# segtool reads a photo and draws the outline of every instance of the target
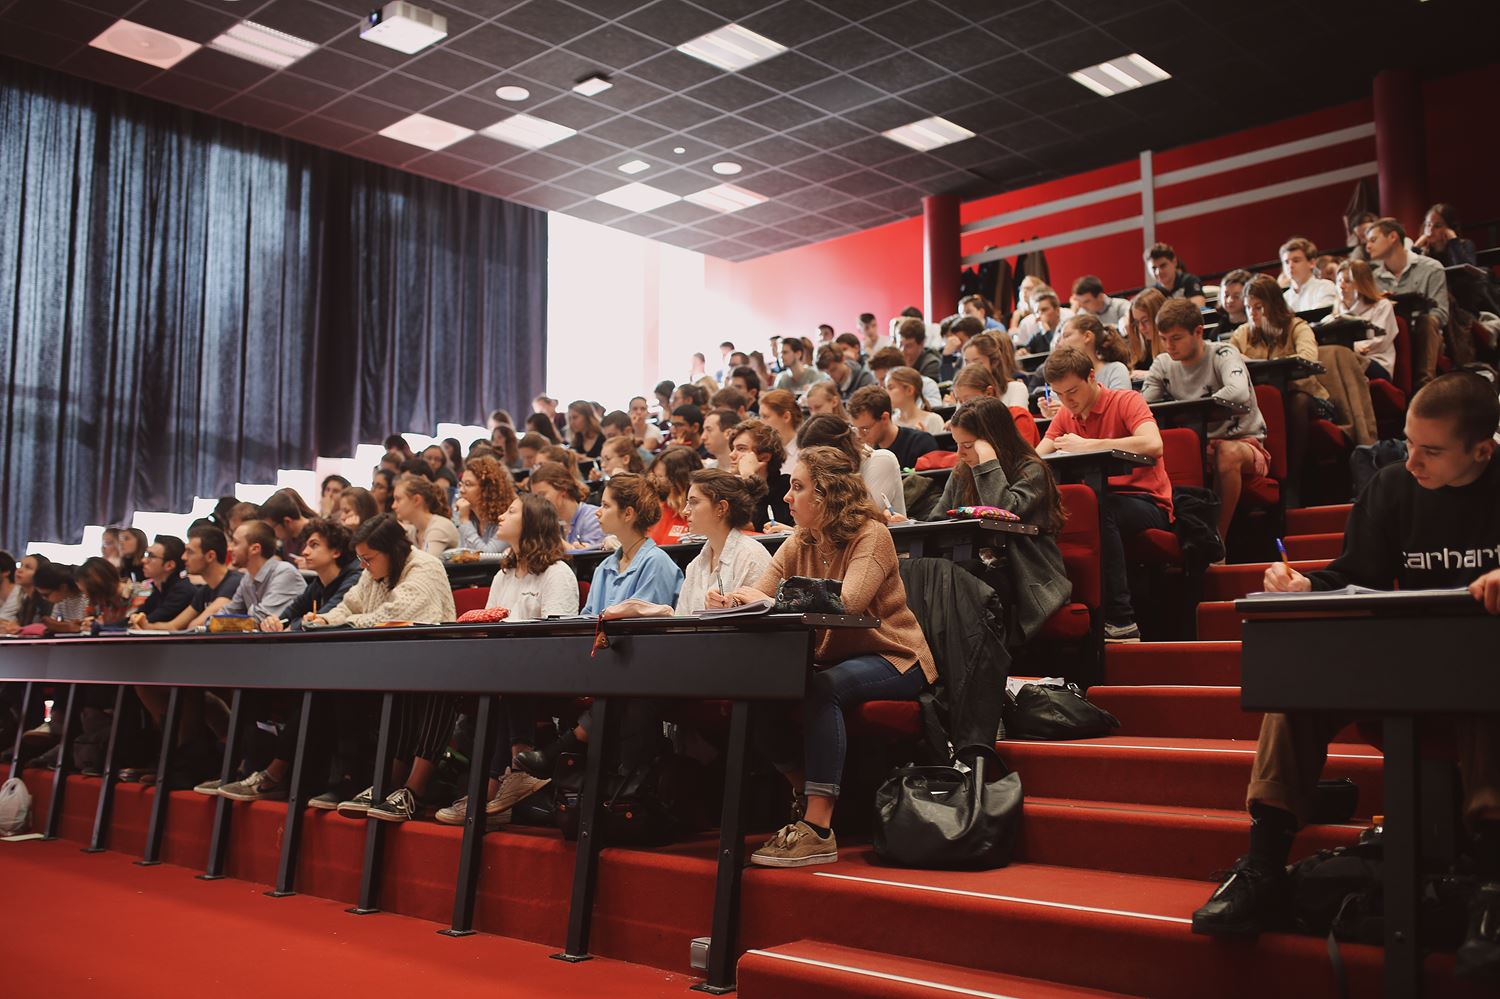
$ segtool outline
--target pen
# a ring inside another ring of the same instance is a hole
[[[888,497],[884,492],[881,496],[885,509],[888,514],[894,514],[894,511]]]
[[[1286,569],[1289,574],[1293,571],[1289,563],[1287,553],[1284,545],[1282,539],[1276,538],[1276,546],[1281,557],[1282,564]]]
[[[1052,405],[1052,392],[1049,384],[1044,384],[1044,392],[1046,403],[1049,407]]]

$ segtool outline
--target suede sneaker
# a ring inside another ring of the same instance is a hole
[[[336,811],[340,803],[346,800],[347,790],[340,788],[334,788],[308,799],[307,806],[319,810]]]
[[[213,778],[199,783],[192,788],[193,792],[206,796],[217,796],[225,782],[217,778]]]
[[[1139,643],[1141,639],[1138,625],[1132,622],[1124,625],[1110,624],[1106,623],[1104,627],[1104,642],[1109,643]]]
[[[354,818],[364,818],[368,812],[373,801],[373,787],[369,787],[351,799],[340,801],[336,806],[336,811],[342,816]]]
[[[219,796],[238,801],[251,801],[262,800],[275,801],[286,800],[288,793],[287,782],[274,779],[267,771],[262,770],[252,774],[244,780],[223,785],[218,792]]]
[[[1268,928],[1285,907],[1289,880],[1282,869],[1269,870],[1254,861],[1247,855],[1237,861],[1208,901],[1192,915],[1192,931],[1197,934],[1222,937],[1253,936]]]
[[[551,778],[538,777],[517,768],[508,768],[499,780],[496,795],[486,805],[486,814],[495,814],[508,811],[523,800],[551,783]]]
[[[1457,953],[1454,974],[1460,978],[1484,981],[1500,981],[1500,881],[1481,884],[1470,903],[1468,928],[1465,939]]]
[[[827,837],[822,837],[802,820],[783,827],[771,840],[752,854],[751,863],[761,866],[784,868],[802,867],[836,862],[838,858],[836,839],[831,829]]]
[[[463,826],[467,819],[467,795],[448,806],[437,810],[435,817],[436,821],[442,824],[456,826]],[[486,831],[493,831],[511,822],[511,813],[508,809],[503,811],[491,812],[490,807],[497,799],[491,799],[486,806]]]
[[[368,818],[391,822],[405,822],[411,820],[416,814],[417,804],[414,794],[404,786],[390,793],[382,802],[370,804],[367,814]]]

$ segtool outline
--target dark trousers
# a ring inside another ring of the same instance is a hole
[[[1125,625],[1134,622],[1123,539],[1149,529],[1170,529],[1170,522],[1166,513],[1156,502],[1142,494],[1108,491],[1102,499],[1101,564],[1105,618],[1107,624]]]

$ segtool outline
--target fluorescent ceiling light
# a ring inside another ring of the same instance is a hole
[[[576,93],[585,96],[594,96],[611,88],[613,84],[604,76],[597,73],[579,81],[572,89]]]
[[[439,150],[474,135],[474,130],[421,114],[413,114],[379,131],[380,135],[434,151]]]
[[[246,20],[234,25],[209,43],[207,47],[268,67],[278,69],[286,68],[318,48],[318,44]]]
[[[597,200],[635,212],[650,211],[681,200],[679,196],[640,182],[633,182],[597,195]]]
[[[882,132],[886,137],[919,151],[928,151],[974,137],[975,133],[942,117],[935,116]]]
[[[737,24],[730,24],[677,46],[678,51],[706,62],[728,72],[738,71],[786,51],[785,46]]]
[[[1139,54],[1133,53],[1113,60],[1070,73],[1071,78],[1102,96],[1109,97],[1170,78],[1170,74]]]
[[[724,213],[733,212],[765,202],[767,198],[731,184],[722,184],[712,188],[687,195],[685,200],[705,208]]]
[[[726,176],[738,175],[743,169],[742,165],[738,163],[727,161],[721,161],[713,164],[711,168],[714,173]]]
[[[201,48],[199,43],[127,20],[120,19],[89,42],[89,46],[163,69],[168,69]]]
[[[407,54],[413,54],[447,36],[446,17],[403,0],[393,0],[369,13],[360,31],[360,38]]]
[[[529,149],[539,149],[577,134],[575,129],[518,112],[482,130],[480,134],[514,145]]]
[[[617,169],[621,172],[632,175],[649,169],[649,163],[638,159],[634,159],[618,166]]]

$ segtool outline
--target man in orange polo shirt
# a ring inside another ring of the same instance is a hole
[[[1061,407],[1036,450],[1040,453],[1121,450],[1156,457],[1156,464],[1110,478],[1102,506],[1101,556],[1106,642],[1139,642],[1139,629],[1134,621],[1122,538],[1152,528],[1169,530],[1172,518],[1171,486],[1163,461],[1163,444],[1157,423],[1142,395],[1132,390],[1111,390],[1096,383],[1092,358],[1072,346],[1053,350],[1044,367],[1044,378]]]

